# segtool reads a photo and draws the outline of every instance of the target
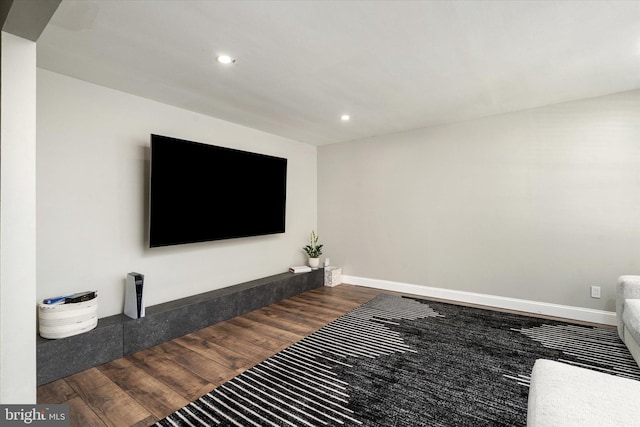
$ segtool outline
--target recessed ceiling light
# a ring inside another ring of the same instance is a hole
[[[235,63],[236,60],[228,55],[220,55],[217,57],[217,61],[223,64],[230,64]]]
[[[340,121],[345,121],[345,122],[350,120],[350,115],[346,114],[342,114],[344,115],[341,115],[340,119],[342,120]]]

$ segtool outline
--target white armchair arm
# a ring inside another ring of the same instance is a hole
[[[623,332],[623,323],[622,318],[624,310],[624,301],[627,299],[640,299],[640,275],[623,275],[618,278],[616,293],[616,313],[618,328],[618,332],[621,338],[624,339]]]

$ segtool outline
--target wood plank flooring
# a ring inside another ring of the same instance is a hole
[[[340,285],[332,288],[328,287],[319,288],[203,329],[168,342],[104,364],[39,387],[38,392],[38,403],[66,403],[70,405],[71,426],[148,426],[165,417],[188,403],[292,344],[383,292],[378,290],[349,285]]]

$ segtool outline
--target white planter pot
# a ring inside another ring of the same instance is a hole
[[[313,269],[318,269],[320,261],[319,258],[311,258],[311,256],[308,260],[309,267],[310,267]]]

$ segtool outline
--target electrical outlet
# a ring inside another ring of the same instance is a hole
[[[601,290],[599,286],[591,286],[591,297],[594,298],[598,298],[598,300],[601,296]]]

